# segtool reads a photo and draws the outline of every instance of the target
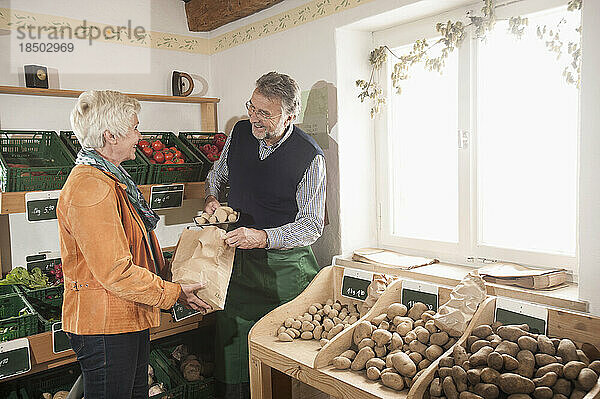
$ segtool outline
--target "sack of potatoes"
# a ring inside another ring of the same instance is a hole
[[[366,370],[367,377],[371,380],[380,380],[383,385],[398,390],[410,388],[427,367],[457,342],[456,338],[450,337],[448,333],[439,329],[433,319],[434,311],[428,309],[427,305],[417,302],[409,309],[401,303],[392,303],[385,312],[375,317],[370,321],[364,320],[358,323],[353,330],[353,345],[340,355],[333,359],[333,366],[337,369],[350,369],[354,371]]]
[[[328,343],[331,339],[344,330],[348,328],[360,318],[359,313],[354,304],[342,304],[340,301],[329,299],[324,303],[314,303],[308,307],[307,311],[302,315],[287,318],[277,332],[277,336],[280,341],[291,342],[295,339],[300,338],[304,340],[319,339],[321,347]]]
[[[581,399],[596,385],[600,374],[600,360],[591,361],[570,339],[549,338],[545,335],[530,333],[528,325],[512,325],[502,326],[499,322],[491,325],[480,325],[473,330],[463,345],[456,345],[450,355],[441,358],[435,376],[426,393],[426,397],[435,398],[460,399],[494,399],[498,398],[521,399],[533,398],[538,399]]]
[[[219,206],[212,215],[207,213],[208,212],[203,212],[201,215],[194,218],[196,223],[199,225],[229,223],[237,222],[240,213],[227,206]]]

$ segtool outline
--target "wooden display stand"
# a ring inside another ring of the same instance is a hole
[[[323,303],[328,299],[338,300],[344,304],[359,302],[341,296],[341,285],[344,267],[339,266],[330,266],[321,270],[301,295],[264,316],[251,330],[249,334],[250,388],[253,399],[269,399],[273,397],[271,378],[272,368],[337,398],[400,398],[415,399],[422,398],[438,367],[439,358],[432,363],[409,390],[396,391],[382,385],[380,381],[372,381],[367,378],[364,371],[336,370],[330,364],[333,358],[351,346],[354,327],[362,320],[371,320],[376,316],[384,312],[391,303],[399,302],[401,298],[402,279],[392,282],[370,311],[351,327],[340,333],[321,349],[318,340],[306,340],[296,339],[292,342],[282,342],[277,339],[276,332],[286,318],[295,317],[304,313],[312,303],[318,302]],[[547,332],[550,337],[568,338],[579,344],[586,342],[600,348],[600,318],[578,312],[546,307],[548,311]],[[475,313],[465,333],[455,345],[464,343],[474,327],[484,324],[491,324],[494,320],[496,297],[488,296]],[[440,286],[438,292],[438,299],[440,304],[447,302],[452,288]],[[600,399],[600,382],[586,395],[585,399]],[[445,354],[451,353],[451,347]]]

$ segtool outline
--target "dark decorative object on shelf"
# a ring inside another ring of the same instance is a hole
[[[24,67],[26,87],[37,88],[48,88],[48,72],[46,67],[37,65],[25,65]]]
[[[191,94],[194,87],[193,79],[189,74],[182,72],[173,71],[172,76],[172,88],[173,96],[187,96]]]

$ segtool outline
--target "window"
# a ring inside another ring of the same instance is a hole
[[[563,32],[573,32],[580,22],[578,13],[566,11],[566,6],[548,9],[548,2],[525,1],[496,10],[499,18],[492,34],[483,42],[467,36],[461,47],[450,56],[441,75],[416,65],[409,71],[410,77],[402,86],[402,95],[389,94],[384,114],[376,123],[378,163],[379,240],[381,245],[450,262],[468,264],[469,259],[486,258],[541,266],[574,268],[576,263],[576,221],[579,93],[575,86],[567,84],[562,74],[565,62],[557,62],[555,54],[550,53],[534,31],[538,25],[556,26],[565,16]],[[375,33],[376,46],[393,44],[394,54],[408,54],[415,38],[434,37],[433,27],[437,21],[460,18],[467,10],[458,10],[453,13]],[[502,17],[521,14],[530,18],[527,33],[520,41],[508,32],[508,24]],[[387,77],[396,60],[389,56],[387,70],[381,73]],[[388,81],[387,93],[395,92]]]

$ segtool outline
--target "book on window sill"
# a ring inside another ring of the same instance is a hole
[[[544,289],[557,288],[567,282],[568,276],[566,269],[535,269],[516,264],[506,263],[496,263],[479,269],[479,274],[488,282],[498,284],[514,285],[525,288],[534,289]]]
[[[406,255],[392,251],[378,248],[362,248],[354,251],[352,256],[352,260],[360,262],[396,268],[407,270],[436,263],[438,263],[437,259],[426,258]]]

